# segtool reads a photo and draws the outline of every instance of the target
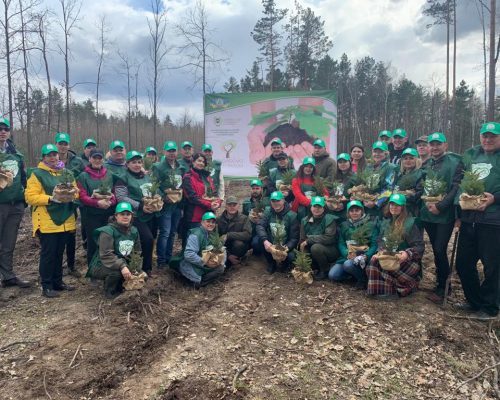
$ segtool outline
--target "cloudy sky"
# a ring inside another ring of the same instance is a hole
[[[368,55],[378,60],[391,63],[393,78],[397,80],[403,75],[427,87],[445,87],[445,46],[446,36],[444,27],[425,29],[429,21],[422,17],[423,0],[300,0],[303,7],[310,7],[325,20],[325,30],[335,45],[329,54],[337,60],[345,51],[352,61]],[[72,53],[70,83],[78,83],[73,90],[75,99],[95,98],[95,86],[88,82],[95,82],[97,73],[98,21],[103,14],[106,18],[108,47],[103,71],[102,106],[109,113],[122,114],[125,110],[126,92],[125,79],[121,72],[118,50],[140,65],[139,96],[142,110],[149,109],[148,90],[150,86],[151,64],[148,53],[150,41],[147,18],[151,17],[149,0],[83,0],[78,27],[70,38]],[[214,42],[227,50],[230,60],[219,70],[213,71],[210,77],[216,91],[221,91],[229,76],[242,77],[258,55],[257,46],[249,35],[262,12],[261,0],[212,0],[205,3]],[[462,78],[482,93],[482,30],[474,0],[459,1],[458,18],[457,84]],[[161,115],[170,114],[174,121],[187,110],[198,119],[202,119],[202,97],[200,88],[190,89],[193,79],[191,72],[171,69],[181,62],[172,50],[165,65],[171,68],[163,72],[163,91],[161,101]],[[57,41],[62,39],[61,30],[56,21],[60,6],[57,0],[46,0],[45,5],[53,9],[56,15],[51,25],[51,72],[53,81],[60,83],[64,81],[64,63],[57,49]],[[168,15],[167,42],[170,47],[179,42],[174,27],[185,19],[186,11],[194,5],[195,0],[163,0]],[[293,0],[277,0],[279,7],[293,9]],[[33,60],[34,69],[43,76],[42,65]]]

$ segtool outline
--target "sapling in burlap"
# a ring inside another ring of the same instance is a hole
[[[250,221],[256,224],[257,224],[262,217],[264,210],[264,203],[262,200],[258,200],[258,201],[254,203],[256,205],[250,210],[249,217]]]
[[[224,262],[225,250],[224,242],[219,234],[217,226],[213,232],[209,233],[208,238],[208,245],[206,249],[202,250],[202,259],[205,265],[210,261],[215,262],[215,268],[222,266]]]
[[[485,188],[484,181],[480,179],[480,174],[477,172],[469,171],[464,172],[464,177],[460,185],[462,192],[459,198],[459,203],[462,210],[477,210],[487,199],[485,195],[484,196]]]
[[[112,190],[112,178],[108,179],[101,180],[100,184],[97,189],[94,190],[92,194],[92,198],[107,200],[110,200],[112,197],[111,188]]]
[[[379,189],[380,175],[369,170],[365,170],[355,175],[355,185],[347,191],[349,192],[351,200],[370,201],[376,201],[378,197],[377,192]]]
[[[61,203],[68,203],[74,201],[75,198],[78,192],[78,190],[74,185],[75,180],[72,172],[64,168],[58,178],[60,183],[54,187],[52,195],[54,200]]]
[[[443,200],[444,196],[446,193],[447,185],[445,181],[439,177],[435,171],[430,170],[427,174],[427,176],[424,182],[424,195],[420,198],[427,204],[436,203]]]
[[[155,212],[161,211],[164,203],[161,197],[158,193],[158,191],[161,185],[161,181],[155,176],[152,176],[151,179],[150,184],[145,187],[147,195],[143,197],[143,201],[144,205],[151,209],[154,213]]]
[[[295,249],[295,258],[293,263],[294,267],[291,272],[296,282],[304,284],[313,284],[312,259],[309,253]]]
[[[271,228],[273,236],[273,243],[271,246],[271,253],[273,258],[278,264],[282,262],[287,258],[288,250],[284,244],[287,236],[286,232],[286,228],[284,224],[280,220],[276,220],[276,223],[271,224]]]
[[[328,208],[331,209],[337,209],[339,206],[341,204],[347,200],[344,195],[344,191],[345,187],[343,183],[336,181],[328,180],[324,183],[328,192],[328,196],[325,200]]]
[[[122,283],[125,290],[137,290],[143,288],[145,284],[146,273],[142,271],[143,259],[140,253],[134,250],[129,256],[125,258],[127,262],[127,266],[132,275],[132,277]]]
[[[182,199],[182,189],[180,188],[182,181],[180,181],[177,174],[176,174],[174,169],[169,169],[166,178],[164,182],[166,188],[164,190],[165,196],[168,203],[179,203]]]
[[[295,172],[292,170],[286,170],[282,175],[278,185],[277,190],[282,191],[290,191],[292,187],[292,181],[295,176]]]
[[[364,223],[356,228],[352,233],[350,242],[348,242],[348,258],[351,259],[358,255],[365,253],[368,250],[370,242],[370,237],[372,232],[373,226],[368,223]]]
[[[2,190],[9,186],[11,186],[13,182],[13,174],[9,169],[5,168],[4,164],[8,159],[8,157],[6,153],[0,153],[0,190]]]
[[[409,174],[403,174],[399,179],[395,187],[393,192],[407,196],[411,196],[415,195],[415,189],[414,191],[415,183],[415,178],[413,177]]]
[[[399,258],[397,254],[399,246],[400,246],[403,239],[402,234],[398,229],[391,225],[387,230],[384,235],[382,239],[383,243],[383,250],[377,253],[377,257],[380,264],[381,268],[387,271],[394,271],[399,270],[400,266],[399,262]]]

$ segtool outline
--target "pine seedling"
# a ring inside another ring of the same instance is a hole
[[[216,190],[213,189],[211,185],[208,185],[206,188],[206,197],[209,198],[217,198],[218,195]]]
[[[161,185],[161,181],[155,176],[153,175],[151,178],[150,184],[147,188],[148,193],[149,193],[148,197],[154,197],[157,193]]]
[[[290,186],[292,185],[292,181],[295,176],[295,172],[292,170],[288,170],[282,174],[281,180],[281,184],[283,185]]]
[[[390,253],[393,254],[397,252],[400,245],[402,241],[402,237],[401,233],[396,230],[392,225],[386,232],[382,240],[383,240],[385,251]]]
[[[258,175],[259,178],[263,178],[267,177],[269,172],[263,161],[259,161],[255,164],[257,169]]]
[[[415,188],[415,178],[413,177],[409,174],[406,174],[401,176],[397,182],[396,187],[397,190],[404,191],[411,190]]]
[[[275,231],[273,235],[274,243],[277,246],[284,246],[284,244],[286,236],[286,230],[285,226],[281,221],[277,220],[274,226],[275,226]]]
[[[368,246],[370,241],[370,237],[372,228],[371,224],[365,223],[364,224],[356,228],[353,232],[351,236],[351,240],[353,240],[357,246]]]
[[[166,176],[165,183],[167,189],[176,189],[179,187],[179,183],[174,169],[169,169]]]
[[[424,192],[426,196],[433,197],[437,197],[445,194],[447,186],[446,182],[439,177],[436,172],[431,170],[428,173],[426,178],[424,182]]]
[[[128,268],[132,274],[139,274],[142,270],[143,259],[139,252],[138,252],[134,250],[126,259],[127,259]]]
[[[0,152],[0,169],[2,166],[3,162],[7,161],[8,157],[7,153],[4,153]]]
[[[74,177],[73,173],[69,170],[65,168],[64,168],[59,178],[60,185],[68,188],[72,188],[73,187]]]
[[[334,181],[327,181],[327,182],[326,186],[330,194],[331,195],[340,197],[344,195],[344,191],[345,187],[343,183],[342,182]]]
[[[219,236],[218,228],[216,227],[213,232],[210,233],[208,239],[209,243],[212,247],[212,251],[214,252],[218,252],[219,253],[223,251],[224,243],[222,240],[220,234]]]
[[[476,196],[484,194],[485,188],[484,181],[479,178],[479,173],[471,171],[467,171],[464,173],[464,177],[460,185],[460,187],[464,193],[472,196]]]
[[[326,189],[326,179],[322,177],[318,176],[317,175],[314,179],[314,189],[316,193],[317,196],[323,196],[324,193]]]
[[[106,180],[102,180],[97,190],[97,192],[101,195],[111,195],[111,187],[112,187],[111,183],[111,179],[104,179]]]
[[[154,163],[154,160],[152,158],[148,157],[144,157],[143,160],[143,166],[146,171],[151,171],[152,167]]]
[[[264,202],[262,200],[258,200],[258,201],[254,203],[256,205],[251,209],[255,212],[253,213],[261,213],[263,212],[265,207],[264,206]]]
[[[293,263],[296,269],[300,271],[300,272],[307,273],[312,271],[312,260],[310,255],[306,252],[300,251],[296,249],[294,251],[296,256],[294,261]]]

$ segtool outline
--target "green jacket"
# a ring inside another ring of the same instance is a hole
[[[437,159],[431,159],[425,170],[426,175],[430,171],[434,171],[440,178],[446,182],[446,194],[441,202],[437,202],[436,207],[441,212],[437,215],[430,213],[424,202],[421,206],[420,211],[420,219],[425,222],[445,224],[455,221],[456,215],[456,208],[454,205],[454,200],[463,176],[463,164],[460,155],[452,153],[447,153]],[[424,196],[425,194],[425,182],[424,184]]]
[[[397,166],[387,161],[383,161],[380,165],[376,167],[371,163],[367,165],[366,170],[371,172],[373,176],[374,175],[378,176],[379,182],[377,192],[381,193],[386,190],[392,188],[394,180],[396,174]]]
[[[289,205],[285,203],[284,208],[277,214],[272,207],[266,208],[263,217],[256,227],[256,233],[262,241],[267,240],[274,244],[275,225],[276,223],[281,222],[285,227],[286,234],[284,240],[284,245],[288,247],[289,250],[293,249],[297,246],[299,238],[299,224],[297,220],[297,215],[295,212],[291,211]]]
[[[115,193],[117,197],[117,202],[124,201],[129,201],[128,198],[132,199],[132,206],[136,211],[136,218],[143,222],[148,222],[160,213],[145,213],[143,210],[143,198],[149,194],[148,190],[151,185],[151,179],[149,175],[145,174],[135,174],[128,170],[122,175],[121,175],[115,186]],[[124,185],[127,189],[128,194],[124,198],[122,195]]]
[[[342,222],[340,226],[339,241],[338,247],[341,257],[335,263],[340,264],[347,260],[348,252],[348,245],[352,244],[356,245],[356,243],[352,243],[352,236],[355,231],[366,224],[370,227],[371,232],[368,246],[369,246],[368,250],[365,253],[369,260],[377,251],[378,245],[377,240],[379,232],[378,219],[373,219],[366,215],[363,220],[356,223],[349,220]]]
[[[113,178],[111,171],[106,170],[105,176],[100,180],[91,178],[88,172],[84,171],[78,176],[77,180],[90,197],[93,192],[99,188],[104,181],[107,187],[109,185],[111,191]],[[81,201],[80,210],[87,216],[97,215],[101,216],[103,215],[107,215],[111,216],[113,213],[113,207],[106,209],[84,205]]]
[[[76,153],[70,150],[68,152],[68,159],[65,163],[65,168],[71,171],[75,177],[76,178],[83,171],[85,167],[85,163],[80,157],[76,155]]]
[[[264,160],[263,163],[268,173],[268,177],[271,169],[276,168],[278,168],[278,161],[272,154]],[[289,156],[288,158],[289,162],[289,167],[290,169],[294,169],[294,162],[293,158]]]
[[[151,174],[155,177],[161,182],[160,187],[160,192],[163,193],[167,187],[168,179],[170,175],[173,169],[177,188],[181,188],[182,184],[182,176],[184,172],[180,165],[178,161],[175,162],[174,169],[164,158],[163,160],[154,164],[153,165]],[[175,204],[165,202],[164,205],[163,210],[167,210],[174,209],[180,206],[181,203],[173,203]]]
[[[217,219],[217,223],[218,231],[220,235],[227,235],[226,243],[235,240],[246,242],[250,242],[252,235],[252,226],[248,216],[245,215],[238,212],[236,215],[230,218],[225,210]]]
[[[425,176],[425,172],[421,169],[415,169],[406,174],[402,174],[399,169],[397,173],[394,182],[394,190],[410,190],[410,189],[415,191],[415,195],[406,196],[407,202],[407,207],[413,215],[417,215],[421,207],[421,197],[423,193],[423,183]],[[400,183],[404,183],[404,187],[400,187]]]
[[[319,176],[323,178],[327,178],[333,180],[335,176],[336,172],[336,162],[329,154],[325,154],[318,157],[314,157],[316,162],[315,169],[315,176]]]
[[[332,214],[323,213],[322,217],[316,218],[310,216],[304,217],[301,222],[300,229],[300,242],[306,241],[308,246],[312,246],[314,244],[322,244],[320,245],[335,247],[337,244],[337,228],[336,219]]]
[[[242,212],[243,214],[248,216],[253,208],[255,208],[257,202],[261,200],[264,209],[270,206],[270,201],[269,197],[266,197],[262,196],[258,199],[255,199],[251,197],[244,200],[242,204]]]
[[[7,187],[0,191],[0,204],[9,203],[24,202],[24,189],[22,179],[22,175],[24,163],[22,154],[16,151],[14,154],[9,153],[5,153],[6,160],[1,163],[3,169],[8,170],[12,173],[13,177],[13,182],[11,186]]]
[[[464,167],[466,171],[473,171],[477,173],[484,182],[486,192],[493,194],[496,202],[486,208],[485,212],[468,210],[462,210],[461,215],[461,221],[468,223],[478,223],[485,224],[500,225],[500,151],[497,151],[493,154],[485,154],[481,146],[477,146],[466,151],[463,156]]]

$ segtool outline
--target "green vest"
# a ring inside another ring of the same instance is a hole
[[[91,271],[94,267],[102,265],[99,255],[99,238],[101,233],[105,233],[113,237],[114,249],[114,254],[119,258],[124,258],[130,255],[133,251],[137,240],[139,240],[139,234],[137,229],[134,225],[130,227],[128,234],[126,234],[121,231],[112,223],[94,230],[92,239],[97,243],[96,251],[93,256],[87,272],[87,277],[92,277]]]
[[[285,171],[289,171],[289,170],[294,172],[294,176],[296,175],[296,171],[290,168],[289,169],[284,171],[279,168],[272,168],[269,172],[269,180],[274,184],[277,189],[278,190],[281,183],[283,174]]]
[[[210,172],[210,177],[211,175],[216,191],[218,192],[220,187],[221,179],[221,167],[222,163],[220,161],[216,160],[212,160],[212,162],[208,164],[207,168]]]
[[[124,182],[128,189],[129,197],[134,200],[142,203],[143,198],[149,194],[147,190],[151,185],[151,181],[150,176],[146,174],[140,179],[133,176],[128,170],[119,178]],[[145,213],[141,210],[137,210],[136,217],[139,221],[146,222],[150,221],[155,215],[159,215],[159,213]]]
[[[0,204],[7,203],[19,202],[24,201],[24,189],[21,182],[21,170],[20,170],[23,159],[22,154],[18,153],[14,154],[6,153],[7,159],[2,163],[2,167],[7,170],[11,171],[13,175],[13,182],[11,186],[7,187],[0,192]]]
[[[248,198],[243,201],[242,206],[242,213],[247,216],[251,213],[250,212],[256,205],[252,198]],[[261,201],[264,207],[264,209],[270,206],[270,201],[269,197],[266,197],[262,196],[259,200]]]
[[[107,161],[104,165],[107,169],[107,170],[111,172],[113,177],[113,185],[115,184],[117,180],[123,176],[127,170],[126,165],[121,166],[112,164],[109,164]]]
[[[94,190],[98,189],[102,182],[105,181],[109,182],[110,189],[112,189],[112,173],[107,169],[105,177],[101,180],[96,180],[91,178],[87,172],[83,172],[79,175],[77,180],[81,184],[88,194],[90,197]],[[94,207],[89,207],[82,204],[80,205],[82,212],[84,212],[86,216],[97,215],[107,215],[111,216],[113,213],[112,207],[105,209]]]
[[[270,238],[271,238],[270,242],[274,243],[274,233],[277,231],[275,226],[279,219],[275,212],[274,213],[271,207],[270,207],[265,210],[264,214],[267,219],[268,223],[267,232]],[[294,211],[289,210],[285,215],[280,222],[284,224],[286,233],[285,232],[285,237],[283,240],[284,243],[288,241],[288,234],[290,230],[291,225],[297,220],[297,215]]]
[[[278,168],[278,161],[274,159],[269,156],[263,162],[263,164],[267,170],[269,176],[270,171],[275,168]],[[289,164],[288,164],[290,169],[294,169],[294,163],[293,158],[289,156],[288,159],[289,160]]]
[[[409,236],[411,230],[416,223],[416,217],[408,217],[404,223],[403,232],[403,239],[398,247],[397,251],[401,251],[409,248],[409,244],[407,242],[404,238]],[[384,237],[385,233],[390,227],[392,223],[392,218],[385,218],[382,222],[380,228],[380,237]]]
[[[49,216],[56,225],[61,225],[73,214],[77,207],[76,202],[62,203],[53,203],[53,202],[46,206]],[[59,175],[60,177],[61,170],[58,175],[53,175],[47,171],[39,168],[35,168],[32,173],[37,177],[47,195],[52,195],[55,186],[61,183]]]
[[[328,226],[336,220],[335,216],[330,214],[324,213],[320,219],[313,218],[313,222],[310,222],[311,218],[309,217],[304,217],[301,221],[304,231],[306,237],[316,235],[322,235],[325,231]]]
[[[387,189],[387,188],[392,187],[396,172],[397,166],[387,161],[383,161],[379,167],[375,168],[373,164],[369,164],[365,169],[369,171],[374,175],[378,175],[379,179],[378,189],[377,192],[380,193]]]
[[[355,225],[348,220],[342,222],[340,226],[339,249],[341,252],[341,254],[347,253],[348,249],[347,247],[352,241],[352,236],[355,231],[360,228],[368,224],[371,233],[369,239],[369,249],[364,253],[370,258],[377,251],[377,247],[378,226],[376,220],[371,219],[367,216],[364,222],[359,225]],[[345,262],[347,260],[342,255],[336,262],[337,264]]]
[[[85,164],[83,160],[75,154],[71,152],[68,152],[68,159],[66,163],[65,164],[65,168],[71,171],[75,177],[78,177],[81,172],[83,172],[84,168],[85,168]]]
[[[156,177],[161,182],[160,189],[161,193],[164,193],[164,191],[167,187],[167,179],[173,169],[167,161],[163,160],[154,164],[152,168],[152,175]],[[175,165],[175,177],[176,183],[178,188],[181,188],[182,182],[182,178],[184,171],[178,162],[176,160]],[[172,209],[179,206],[182,203],[165,203],[163,209],[164,211]]]
[[[198,227],[190,230],[189,234],[195,235],[197,237],[199,246],[198,256],[202,257],[202,251],[206,249],[209,244],[207,231],[203,227]],[[202,276],[213,269],[208,267],[195,265],[194,264],[190,264],[195,272],[200,276]]]

